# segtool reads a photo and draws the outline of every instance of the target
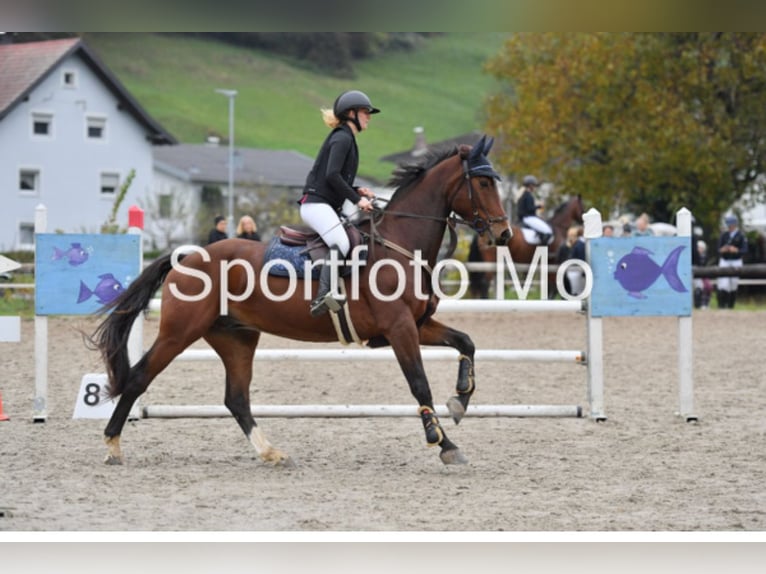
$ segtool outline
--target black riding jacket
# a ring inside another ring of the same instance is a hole
[[[519,220],[523,220],[524,217],[536,215],[537,205],[535,198],[531,191],[525,189],[517,203],[517,212]]]
[[[359,156],[356,141],[351,128],[344,124],[332,130],[323,143],[310,173],[308,174],[301,203],[327,203],[336,210],[340,210],[345,199],[349,200],[356,205],[362,198],[353,185],[358,168]]]
[[[726,245],[733,245],[738,249],[738,253],[721,253],[720,258],[727,260],[733,260],[742,259],[748,250],[748,245],[746,236],[738,229],[736,229],[732,232],[726,230],[720,237],[718,246],[720,252],[720,248]]]

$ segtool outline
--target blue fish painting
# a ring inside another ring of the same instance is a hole
[[[629,295],[638,299],[643,299],[647,297],[643,292],[654,284],[660,276],[664,276],[671,288],[678,292],[688,292],[687,288],[683,284],[678,273],[679,255],[686,246],[679,246],[672,250],[665,261],[660,267],[650,256],[654,253],[647,249],[636,246],[633,251],[624,256],[618,261],[614,277]]]
[[[82,247],[80,243],[71,243],[69,249],[64,250],[54,247],[54,255],[52,256],[52,260],[57,261],[57,260],[66,259],[71,266],[78,266],[86,262],[89,257],[88,251]]]
[[[124,289],[122,285],[110,272],[99,276],[100,281],[92,290],[82,281],[80,281],[80,289],[77,303],[82,303],[95,295],[99,304],[104,305],[113,301]]]

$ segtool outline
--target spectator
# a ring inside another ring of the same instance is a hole
[[[727,229],[720,237],[718,245],[719,261],[719,266],[737,268],[743,266],[743,256],[747,253],[748,247],[747,240],[744,234],[739,230],[737,216],[729,215],[724,218]],[[736,294],[738,286],[738,276],[720,277],[717,281],[717,296],[719,308],[734,308],[736,300]]]
[[[605,237],[613,237],[614,235],[614,227],[610,224],[605,224],[602,229],[602,235]]]
[[[227,222],[225,218],[221,215],[217,215],[214,219],[214,228],[210,231],[207,244],[211,244],[228,238],[227,230]]]
[[[236,231],[237,237],[243,239],[248,239],[257,241],[261,240],[260,234],[257,231],[257,225],[251,216],[245,215],[240,218]]]
[[[578,237],[578,226],[572,226],[567,230],[567,234],[564,242],[560,245],[556,259],[559,265],[560,265],[571,258],[572,249]],[[569,277],[569,272],[573,270],[570,267],[564,275],[563,281],[566,292],[573,295],[571,283]]]
[[[636,226],[633,235],[638,237],[643,236],[651,236],[655,235],[649,226],[649,217],[647,213],[642,213],[635,221]]]
[[[583,292],[585,285],[585,276],[581,266],[577,265],[572,265],[567,269],[566,274],[570,284],[571,291],[571,295],[576,296]],[[574,226],[574,236],[575,238],[570,251],[569,259],[578,259],[584,262],[586,258],[585,241],[583,235],[583,228],[580,226]]]
[[[707,278],[694,278],[693,282],[694,286],[694,308],[708,308],[712,292],[712,282]],[[692,238],[693,247],[692,252],[692,266],[701,267],[707,265],[707,244],[702,240],[696,240]]]

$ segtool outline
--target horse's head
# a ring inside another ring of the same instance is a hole
[[[488,235],[483,242],[488,245],[498,244],[503,245],[509,241],[512,235],[507,216],[503,208],[496,182],[500,177],[493,168],[487,156],[493,144],[493,138],[488,139],[485,134],[472,148],[461,146],[459,150],[459,157],[462,163],[464,185],[460,184],[452,196],[450,209],[465,220],[480,236]]]
[[[580,194],[578,194],[572,198],[571,202],[573,206],[572,216],[575,221],[580,224],[583,224],[584,206],[583,208],[582,198]]]

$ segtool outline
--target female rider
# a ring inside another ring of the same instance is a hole
[[[322,144],[312,169],[308,175],[302,197],[299,202],[301,219],[318,233],[339,260],[344,260],[350,249],[350,243],[339,216],[344,201],[348,200],[362,210],[372,211],[374,194],[369,188],[353,186],[360,160],[355,136],[366,128],[372,115],[381,111],[372,105],[367,95],[360,91],[353,90],[342,93],[336,100],[332,110],[322,109],[323,121],[332,130]],[[330,310],[337,311],[340,307],[340,301],[335,299],[330,292],[332,266],[326,264],[321,267],[318,294],[311,304],[310,312],[315,317]]]

